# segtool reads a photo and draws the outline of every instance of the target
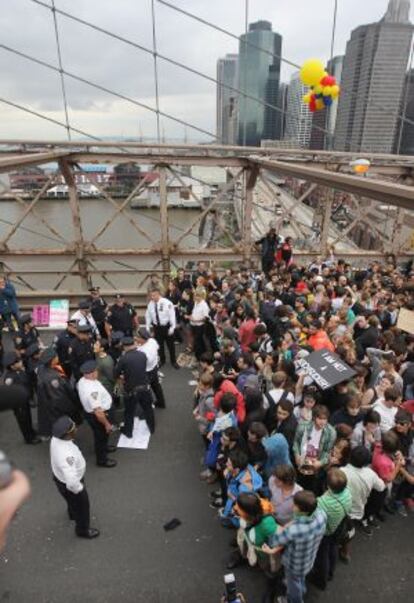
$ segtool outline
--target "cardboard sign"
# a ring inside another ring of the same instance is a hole
[[[353,369],[346,364],[338,355],[328,350],[320,350],[312,353],[308,356],[300,361],[301,368],[305,369],[307,373],[318,386],[323,390],[328,389],[342,382],[352,378],[357,373]]]
[[[48,304],[41,304],[33,306],[32,314],[33,322],[36,327],[46,326],[50,325],[49,324],[50,309]]]
[[[410,334],[414,334],[414,312],[401,307],[399,314],[397,323],[397,327],[402,330]]]
[[[67,324],[69,317],[69,300],[59,299],[61,300],[51,300],[49,306],[49,326],[55,328],[65,328]]]

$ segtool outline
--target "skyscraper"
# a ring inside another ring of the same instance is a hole
[[[404,155],[414,155],[414,126],[412,122],[414,122],[414,70],[410,70],[407,75],[406,80],[406,86],[403,104],[401,112],[409,121],[403,121],[400,127],[400,131],[397,138],[395,148],[395,152]]]
[[[347,45],[342,74],[342,83],[343,91],[340,98],[334,141],[335,150],[356,151],[369,151],[389,153],[393,151],[398,125],[398,112],[401,104],[410,49],[413,29],[409,19],[410,0],[390,0],[386,14],[380,22],[358,27],[352,33]]]
[[[218,141],[222,144],[236,144],[237,130],[237,93],[226,86],[238,89],[238,54],[228,54],[223,58],[218,59],[217,64],[217,103],[216,116],[217,120],[216,129],[216,134]]]
[[[303,97],[307,89],[302,83],[300,77],[300,72],[295,72],[291,78],[287,94],[287,104],[286,127],[284,139],[292,143],[292,148],[308,148],[310,142],[312,122],[312,114],[307,106],[303,101]]]
[[[310,148],[317,150],[328,150],[332,149],[336,122],[338,109],[338,101],[334,101],[331,106],[322,111],[318,111],[313,114]],[[327,71],[330,75],[334,76],[339,84],[341,83],[344,56],[337,56],[328,62],[327,67]]]
[[[239,89],[250,96],[272,105],[277,106],[280,75],[280,59],[282,48],[282,36],[272,31],[272,23],[265,21],[259,21],[249,25],[249,31],[241,36],[239,46]],[[262,139],[280,136],[279,123],[275,115],[279,112],[240,94],[238,102],[239,106],[238,141],[239,145],[259,146]]]

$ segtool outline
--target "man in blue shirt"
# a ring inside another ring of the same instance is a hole
[[[287,599],[289,603],[302,603],[306,590],[305,577],[312,569],[320,543],[326,530],[327,516],[325,512],[317,507],[317,499],[311,491],[300,491],[294,497],[294,520],[283,529],[274,535],[271,540],[272,548],[267,545],[263,545],[262,550],[269,554],[279,553],[283,550],[282,561],[285,571],[287,591]]]

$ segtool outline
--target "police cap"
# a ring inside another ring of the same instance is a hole
[[[87,324],[83,324],[85,325],[78,325],[77,329],[78,333],[90,333],[92,330],[91,326]]]
[[[111,339],[113,343],[117,343],[121,341],[124,337],[124,333],[121,331],[116,331],[112,333],[111,338]]]
[[[134,338],[132,337],[127,336],[122,338],[122,345],[125,346],[129,346],[134,344]]]
[[[151,337],[151,335],[148,330],[144,327],[140,327],[137,331],[137,336],[142,339],[147,340]]]
[[[23,325],[28,323],[32,321],[32,315],[29,313],[24,313],[26,314],[22,314],[19,320],[20,325]]]
[[[55,348],[51,346],[51,347],[45,349],[40,357],[40,360],[41,364],[46,365],[50,363],[57,355]]]
[[[70,432],[74,430],[75,424],[73,420],[68,416],[65,415],[56,420],[52,427],[52,435],[57,438],[62,438]]]
[[[80,370],[83,375],[89,374],[93,372],[97,369],[97,364],[95,360],[89,360],[85,362],[80,366]]]
[[[81,309],[90,309],[90,302],[87,300],[81,300],[78,305],[78,308]]]

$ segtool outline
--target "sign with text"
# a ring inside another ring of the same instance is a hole
[[[32,314],[33,322],[36,327],[47,326],[49,325],[49,321],[50,311],[49,304],[40,304],[34,306]]]
[[[49,306],[49,326],[55,328],[65,328],[67,324],[69,317],[69,300],[59,299],[61,300],[51,300]]]
[[[305,369],[307,373],[318,386],[323,390],[328,389],[342,382],[352,378],[356,373],[353,369],[346,364],[338,355],[328,350],[320,350],[312,353],[308,356],[300,361],[301,368]]]
[[[402,330],[410,334],[414,334],[414,312],[401,307],[399,314],[397,323],[397,327]]]

